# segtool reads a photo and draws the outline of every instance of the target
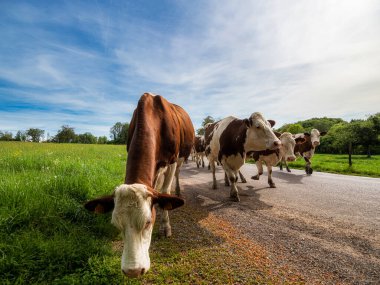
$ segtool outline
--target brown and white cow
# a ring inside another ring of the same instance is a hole
[[[310,133],[297,134],[296,133],[295,138],[304,138],[305,140],[303,143],[295,145],[294,152],[295,154],[303,157],[306,163],[305,168],[306,173],[308,174],[312,174],[313,170],[311,166],[311,159],[313,156],[315,152],[316,147],[320,144],[320,137],[325,135],[328,132],[320,132],[316,129],[312,129]],[[280,164],[280,170],[282,170],[282,163],[283,161],[288,172],[291,172],[287,164],[286,160],[283,159]]]
[[[266,120],[261,113],[255,112],[247,119],[241,120],[231,116],[221,120],[215,124],[212,131],[211,138],[206,150],[208,159],[210,163],[213,176],[213,189],[217,188],[215,173],[215,162],[219,161],[222,165],[231,185],[230,194],[231,200],[240,201],[236,185],[239,169],[244,164],[247,152],[254,151],[258,151],[268,149],[278,149],[281,144],[280,140],[273,133],[272,128],[275,122],[271,120]]]
[[[205,151],[205,141],[204,136],[195,136],[193,151],[194,149],[194,158],[196,162],[198,168],[199,168],[201,164],[204,169],[205,165],[204,161]]]
[[[289,161],[293,161],[297,158],[294,153],[294,148],[296,144],[304,143],[305,139],[299,137],[295,139],[291,133],[287,132],[281,134],[276,132],[275,133],[282,143],[279,149],[273,150],[255,151],[250,154],[253,158],[255,160],[258,171],[257,175],[250,177],[255,180],[259,180],[259,176],[263,174],[263,162],[267,166],[268,174],[268,183],[271,188],[275,188],[276,186],[272,179],[272,167],[277,165],[281,160]]]
[[[167,236],[171,236],[171,228],[168,214],[168,210],[174,209],[184,204],[184,199],[169,194],[175,171],[178,175],[179,167],[185,158],[189,156],[194,140],[194,130],[193,125],[187,113],[180,107],[169,102],[161,96],[145,93],[140,99],[131,121],[128,136],[127,148],[128,154],[126,169],[125,184],[119,185],[111,195],[90,201],[85,204],[86,209],[96,212],[107,212],[112,210],[112,223],[120,230],[123,237],[124,245],[121,266],[123,273],[129,277],[136,277],[148,271],[150,267],[149,249],[151,241],[152,231],[156,216],[154,204],[158,205],[163,211],[159,230]]]

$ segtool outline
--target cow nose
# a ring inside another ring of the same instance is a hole
[[[313,144],[315,145],[313,146],[318,146],[320,143],[317,141],[316,140]]]
[[[122,271],[126,276],[131,278],[135,278],[139,276],[144,274],[145,272],[145,268],[138,268],[134,269],[122,269]]]

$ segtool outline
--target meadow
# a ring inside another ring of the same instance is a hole
[[[133,280],[125,278],[120,272],[120,261],[122,244],[120,235],[110,223],[110,215],[96,215],[85,210],[82,204],[87,200],[102,195],[111,193],[115,187],[123,182],[125,173],[126,153],[125,146],[103,145],[53,144],[12,142],[0,142],[0,276],[1,284],[208,284],[227,284],[233,282],[252,284],[260,283],[277,284],[276,277],[270,277],[266,269],[258,268],[259,261],[241,262],[240,258],[258,258],[260,251],[250,256],[245,256],[247,246],[241,248],[229,238],[228,233],[220,230],[220,221],[200,209],[193,210],[189,204],[174,211],[171,217],[175,235],[170,239],[159,239],[157,233],[157,222],[153,233],[151,253],[152,269],[141,278]],[[379,177],[379,157],[374,157],[369,160],[362,157],[354,157],[354,167],[365,174]],[[327,165],[337,168],[342,164],[343,171],[347,164],[344,156],[332,156]],[[314,169],[319,170],[331,156],[317,155],[313,161]],[[303,162],[299,159],[296,163],[303,169]],[[231,229],[231,237],[240,236]],[[359,168],[359,160],[364,162],[363,168]],[[231,266],[239,266],[239,270],[231,270]],[[231,255],[231,251],[239,254]]]
[[[352,166],[350,167],[348,163],[348,155],[319,154],[315,154],[312,159],[312,167],[314,171],[326,172],[333,173],[349,175],[365,176],[372,177],[380,177],[380,156],[374,155],[369,158],[365,155],[352,155]],[[295,162],[288,163],[290,168],[301,169],[305,169],[305,162],[302,158],[298,158]]]

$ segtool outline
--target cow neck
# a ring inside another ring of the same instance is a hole
[[[150,111],[152,108],[141,107],[139,103],[136,114],[136,124],[132,139],[129,148],[127,161],[125,183],[127,184],[140,183],[152,187],[154,182],[157,158],[158,138],[159,134],[153,120],[154,116]]]

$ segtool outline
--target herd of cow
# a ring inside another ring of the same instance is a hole
[[[238,189],[236,185],[239,175],[244,183],[245,179],[239,170],[244,163],[246,158],[251,156],[255,159],[259,174],[251,178],[256,179],[263,173],[262,162],[266,163],[268,170],[268,182],[271,187],[276,187],[271,177],[272,166],[284,162],[288,171],[290,172],[286,162],[295,160],[295,153],[302,155],[306,162],[306,172],[311,175],[312,171],[310,160],[316,148],[319,144],[319,137],[325,134],[314,129],[308,134],[292,135],[288,133],[277,133],[272,130],[275,122],[271,120],[266,120],[261,113],[254,113],[247,119],[242,120],[231,116],[206,126],[204,137],[195,137],[194,127],[189,116],[180,106],[170,103],[161,96],[146,93],[141,96],[130,123],[127,145],[128,155],[126,169],[125,183],[117,187],[112,194],[89,201],[84,205],[87,210],[97,213],[104,213],[112,211],[112,222],[121,232],[124,244],[121,265],[122,272],[129,277],[136,277],[145,273],[150,267],[149,249],[151,241],[152,232],[156,217],[155,204],[162,210],[159,232],[167,237],[171,236],[171,228],[168,211],[184,205],[184,201],[180,196],[179,171],[182,164],[193,152],[198,166],[204,166],[203,155],[208,158],[213,178],[213,189],[217,188],[215,173],[216,163],[220,163],[225,172],[225,184],[230,186],[230,197],[235,201],[239,201]],[[170,189],[175,176],[176,178],[176,195],[170,195]]]

